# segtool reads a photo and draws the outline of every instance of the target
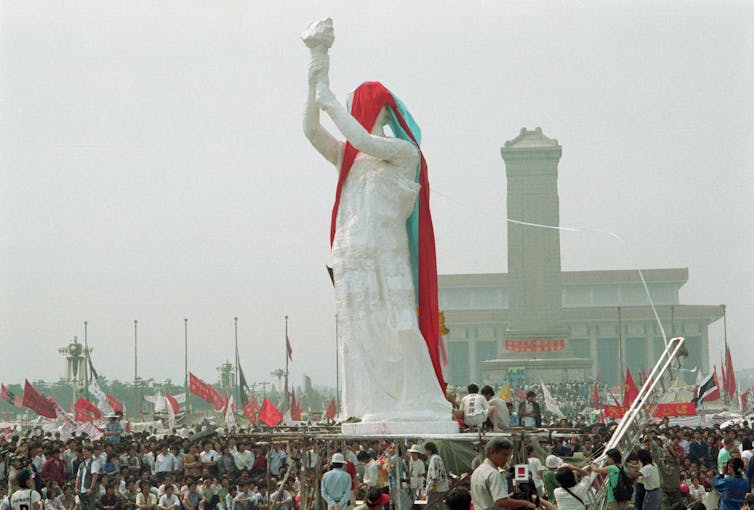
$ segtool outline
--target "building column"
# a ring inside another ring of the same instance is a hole
[[[647,328],[648,332],[646,339],[646,349],[648,365],[653,368],[657,361],[657,357],[655,349],[655,339],[652,333],[653,328]]]
[[[599,364],[598,345],[597,336],[596,325],[592,324],[589,329],[590,341],[590,356],[593,361],[592,370],[592,377],[596,379],[597,371],[599,368]]]
[[[469,382],[475,382],[479,383],[480,371],[479,358],[478,353],[477,338],[469,338],[468,342],[469,350]]]

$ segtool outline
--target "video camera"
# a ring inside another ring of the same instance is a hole
[[[539,508],[540,503],[539,496],[536,489],[533,478],[530,472],[527,464],[518,464],[510,468],[510,475],[513,482],[513,487],[514,499],[523,500],[535,503]]]

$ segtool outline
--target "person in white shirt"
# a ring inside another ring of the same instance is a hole
[[[414,444],[408,451],[410,455],[409,468],[408,472],[409,480],[410,497],[415,500],[422,494],[424,487],[424,477],[426,472],[426,468],[424,463],[419,456],[424,454],[424,452],[420,446]]]
[[[542,478],[542,474],[545,469],[541,461],[534,452],[534,445],[528,445],[526,449],[527,453],[527,462],[529,467],[529,471],[533,480],[538,495],[542,499],[544,491],[544,483]]]
[[[485,460],[473,471],[471,478],[471,498],[475,510],[524,509],[533,510],[537,507],[534,502],[510,498],[507,481],[500,472],[500,468],[505,468],[512,450],[512,446],[510,442],[501,438],[493,438],[487,445]]]
[[[210,473],[217,474],[217,462],[221,456],[215,450],[211,449],[211,444],[209,441],[204,443],[204,449],[200,455],[200,459],[202,463],[205,468],[209,469]]]
[[[20,488],[11,495],[10,502],[10,506],[12,510],[42,510],[42,499],[40,493],[34,490],[34,475],[28,468],[20,470],[16,474],[16,483]]]
[[[586,499],[596,475],[595,471],[584,477],[577,483],[574,473],[570,467],[562,467],[556,473],[556,479],[560,487],[554,488],[554,494],[558,510],[584,510],[589,507]]]
[[[494,391],[491,386],[487,385],[482,388],[481,393],[486,400],[489,408],[489,418],[493,432],[500,432],[510,427],[510,417],[507,404],[495,395]]]
[[[362,450],[357,455],[359,461],[365,464],[364,472],[363,483],[367,488],[376,487],[378,483],[380,465],[378,461],[371,458],[367,452]]]
[[[466,427],[476,427],[484,424],[488,417],[489,413],[489,407],[487,401],[483,396],[479,394],[479,387],[473,383],[468,386],[468,394],[463,397],[461,402],[459,411],[456,413],[458,418],[462,418]]]
[[[637,452],[637,456],[642,465],[638,473],[643,477],[643,481],[645,492],[641,510],[660,510],[662,503],[662,492],[660,489],[661,484],[659,471],[652,461],[651,453],[647,449],[642,449]]]
[[[234,461],[237,468],[239,472],[243,470],[251,471],[255,463],[255,456],[246,443],[242,443],[238,452],[234,456]]]
[[[171,484],[165,487],[165,494],[162,495],[159,500],[158,507],[161,510],[177,510],[180,504],[179,499],[174,493],[174,488]]]
[[[176,459],[172,452],[169,451],[167,445],[163,444],[158,455],[157,456],[154,463],[154,471],[158,478],[159,479],[163,479],[166,475],[176,471]]]

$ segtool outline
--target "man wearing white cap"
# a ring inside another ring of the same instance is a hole
[[[332,469],[323,475],[321,483],[321,494],[328,506],[328,510],[346,510],[349,500],[351,489],[351,477],[343,468],[346,462],[342,453],[335,453],[331,461]]]
[[[420,446],[413,444],[408,451],[410,455],[409,468],[409,480],[410,494],[412,499],[417,499],[423,489],[424,483],[424,476],[426,471],[424,463],[420,457],[424,452]]]

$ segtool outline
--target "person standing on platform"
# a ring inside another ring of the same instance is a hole
[[[535,400],[536,396],[535,392],[531,390],[527,392],[525,401],[520,404],[518,413],[521,426],[528,428],[541,428],[541,413],[539,404]]]

